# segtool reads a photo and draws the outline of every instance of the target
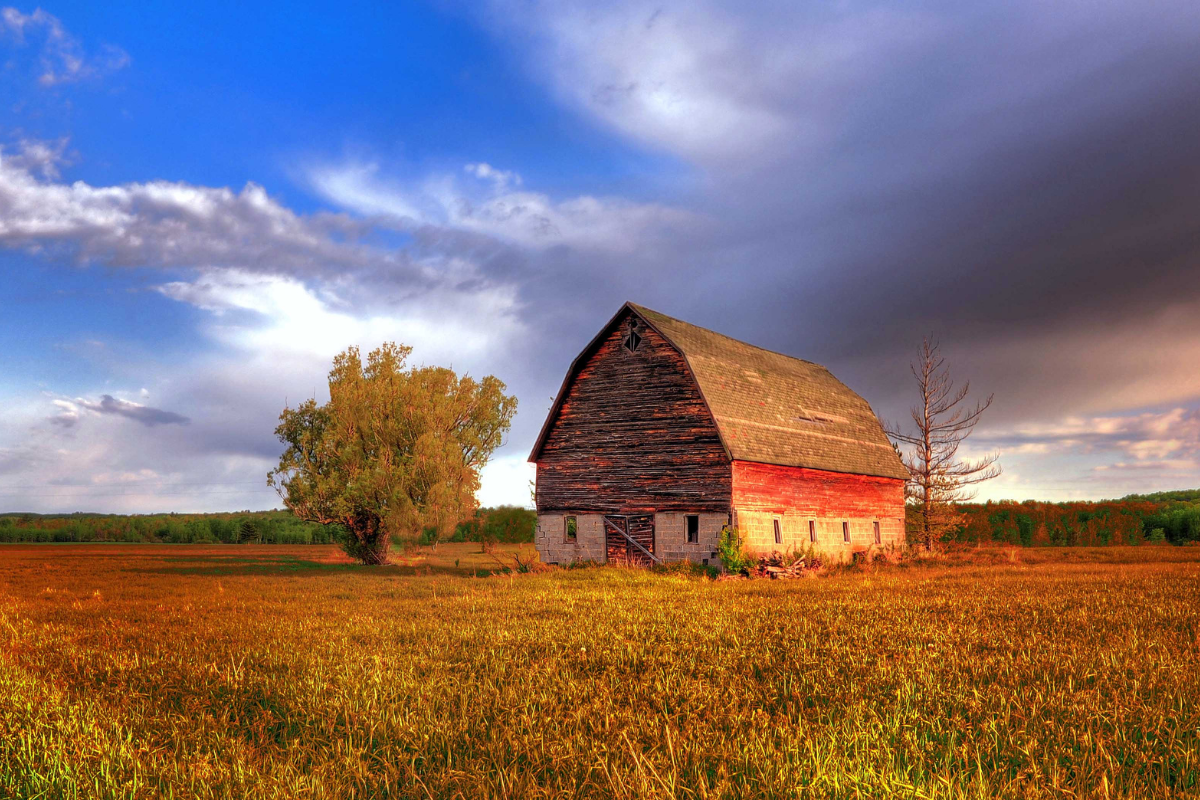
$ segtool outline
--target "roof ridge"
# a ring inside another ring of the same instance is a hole
[[[641,314],[648,313],[662,317],[674,323],[698,330],[737,344],[767,353],[817,367],[829,373],[829,369],[822,364],[750,343],[702,326],[691,323],[636,303],[627,300],[626,305]]]
[[[764,348],[628,301],[621,309],[639,316],[681,353],[731,458],[903,479],[908,475],[887,438],[882,422],[868,402],[822,364]],[[828,431],[806,430],[760,416],[764,410],[777,413],[804,405],[810,411],[824,412],[845,405],[845,416]],[[802,381],[783,390],[784,381]],[[764,380],[747,381],[758,373]]]

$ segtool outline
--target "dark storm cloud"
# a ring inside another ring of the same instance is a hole
[[[567,330],[601,324],[621,300],[631,298],[762,345],[827,362],[890,417],[902,414],[910,389],[906,362],[923,333],[939,331],[956,366],[980,388],[1001,394],[991,420],[1002,422],[1085,409],[1123,408],[1200,396],[1185,366],[1200,324],[1200,95],[1200,12],[1194,4],[917,4],[901,7],[689,4],[532,4],[535,15],[503,17],[510,4],[497,2],[496,29],[533,35],[534,68],[555,67],[553,84],[570,103],[637,140],[673,152],[703,171],[705,192],[695,202],[712,222],[657,249],[621,260],[589,253],[557,254],[559,267],[525,288],[537,308],[561,310],[541,318],[575,342]],[[610,84],[628,87],[619,97],[594,91]]]
[[[1200,197],[1200,92],[1193,78],[1200,61],[1193,57],[1190,64],[1163,63],[1162,84],[1144,87],[1147,91],[1114,92],[1105,73],[1076,91],[1099,91],[1096,104],[1074,118],[1057,117],[1052,103],[1031,105],[997,124],[1012,126],[1012,140],[979,153],[961,172],[879,198],[885,204],[857,217],[865,252],[843,256],[856,278],[832,286],[837,306],[887,310],[886,319],[909,328],[934,321],[954,326],[961,335],[989,336],[992,323],[1028,329],[1057,329],[1066,324],[1090,325],[1161,308],[1165,297],[1194,296],[1198,288],[1194,279],[1200,221],[1192,211]],[[1150,65],[1124,64],[1112,68],[1116,72]],[[844,344],[852,348],[860,337],[848,337]],[[1033,126],[1035,119],[1048,119],[1046,127]]]
[[[100,414],[121,416],[135,421],[145,426],[150,427],[161,425],[185,425],[190,422],[189,418],[177,413],[147,406],[114,397],[106,394],[98,402],[83,400],[77,401],[78,405],[89,410]]]

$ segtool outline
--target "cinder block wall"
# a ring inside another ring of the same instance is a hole
[[[539,514],[535,540],[535,544],[542,562],[552,564],[563,564],[582,561],[604,562],[606,556],[603,517],[597,514]],[[577,536],[572,542],[566,538],[565,516],[575,516],[577,521]]]
[[[603,514],[567,514],[538,514],[535,544],[543,563],[564,564],[580,561],[605,562],[607,557]],[[655,554],[665,562],[688,560],[701,563],[706,559],[712,560],[722,529],[728,522],[728,515],[717,513],[697,514],[699,521],[698,542],[687,543],[686,526],[686,513],[655,513]],[[567,516],[575,516],[577,521],[577,535],[574,541],[568,540],[565,533],[565,520]]]
[[[729,521],[728,515],[715,513],[697,514],[699,526],[697,542],[687,543],[686,514],[681,512],[655,514],[655,538],[656,556],[667,562],[687,560],[702,564],[706,559],[711,563],[716,563],[712,554],[716,551],[722,529]]]
[[[868,548],[875,544],[873,522],[880,522],[881,543],[899,545],[905,541],[903,518],[876,517],[817,518],[794,512],[777,513],[739,509],[735,514],[735,523],[748,553],[768,554],[775,550],[784,554],[810,547],[808,520],[814,520],[818,539],[814,548],[837,560],[847,560],[853,551]],[[603,516],[598,514],[577,514],[577,535],[575,541],[566,540],[565,531],[565,514],[543,514],[538,516],[535,544],[543,563],[566,564],[578,561],[606,563],[606,552]],[[683,561],[718,563],[713,555],[717,548],[721,531],[730,518],[724,514],[699,514],[699,534],[697,543],[686,542],[686,513],[660,513],[655,515],[655,553],[665,562]],[[781,523],[782,545],[775,544],[773,522],[777,517]],[[844,543],[841,524],[844,520],[850,524],[851,543]]]
[[[758,554],[768,554],[775,550],[785,554],[792,551],[805,549],[810,546],[836,560],[848,560],[852,552],[875,546],[873,522],[879,521],[882,545],[898,545],[904,542],[903,519],[892,517],[862,517],[818,518],[793,512],[778,514],[770,512],[738,510],[735,515],[735,522],[745,550]],[[780,520],[782,544],[775,544],[773,522],[776,518]],[[848,522],[852,542],[843,542],[842,521]],[[810,542],[809,520],[815,523],[817,541],[815,545]]]

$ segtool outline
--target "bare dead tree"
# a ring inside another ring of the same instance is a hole
[[[910,474],[910,479],[906,484],[906,500],[915,506],[919,516],[916,537],[927,551],[961,521],[955,504],[973,499],[975,492],[970,487],[1001,475],[998,452],[975,461],[959,458],[958,451],[992,403],[993,395],[971,407],[964,403],[969,392],[969,381],[956,390],[936,339],[926,336],[911,369],[919,387],[920,401],[910,410],[915,431],[905,431],[898,425],[889,425],[887,431]]]

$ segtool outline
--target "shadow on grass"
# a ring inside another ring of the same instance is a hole
[[[484,577],[510,572],[511,568],[498,564],[483,566],[467,564],[463,565],[424,563],[411,564],[395,563],[377,566],[348,563],[336,563],[290,557],[266,558],[215,557],[211,558],[168,558],[161,561],[180,562],[177,566],[130,566],[127,571],[145,574],[172,575],[242,576],[297,575],[302,574],[306,576],[357,574],[393,577],[452,576],[459,577]]]

